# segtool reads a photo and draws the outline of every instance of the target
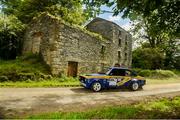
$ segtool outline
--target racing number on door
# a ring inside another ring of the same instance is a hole
[[[124,77],[120,79],[122,80],[118,82],[117,85],[120,86],[127,82],[132,78],[129,77]]]
[[[121,83],[122,79],[123,78],[110,78],[109,81],[109,85],[112,86],[117,86],[120,81]]]

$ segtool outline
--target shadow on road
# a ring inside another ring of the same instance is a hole
[[[5,108],[1,107],[0,108],[0,119],[5,119],[4,113],[3,109]]]
[[[121,88],[116,88],[104,89],[99,92],[94,92],[93,90],[84,88],[83,87],[81,88],[71,88],[72,91],[76,93],[102,93],[115,92],[130,92],[130,90],[129,89]]]

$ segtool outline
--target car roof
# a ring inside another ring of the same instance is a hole
[[[129,70],[129,68],[123,67],[110,67],[110,69],[120,69]]]

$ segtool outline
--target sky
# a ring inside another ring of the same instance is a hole
[[[132,21],[129,21],[131,20],[127,18],[125,19],[122,18],[123,13],[121,13],[117,16],[113,16],[113,13],[105,13],[103,14],[98,15],[100,16],[96,16],[110,21],[111,21],[117,24],[121,27],[127,31],[130,31],[130,28],[132,28]],[[104,6],[100,8],[103,10],[110,11],[112,11],[111,8],[105,7],[107,6]],[[137,42],[134,42],[133,49],[137,48],[139,45]],[[132,34],[133,37],[136,38],[138,37],[137,33],[136,35]],[[145,40],[143,39],[139,39],[141,42]]]
[[[114,22],[123,28],[128,31],[129,29],[130,31],[131,25],[130,21],[131,22],[129,19],[123,19],[122,17],[122,13],[117,16],[113,16],[113,13],[106,13],[102,14],[98,15],[100,16],[96,16],[107,20]],[[102,6],[101,9],[104,10],[108,11],[112,11],[111,8],[105,7],[107,6]]]
[[[114,22],[123,28],[128,31],[130,30],[131,26],[130,22],[132,22],[128,19],[124,19],[120,16],[122,16],[122,13],[117,16],[113,16],[113,13],[106,13],[102,14],[98,15],[100,16],[96,16],[107,20]],[[105,7],[107,6],[102,6],[101,9],[104,10],[108,11],[112,11],[112,6],[111,8]],[[1,8],[3,6],[0,6],[0,10]]]
[[[110,21],[111,21],[116,23],[123,28],[128,31],[129,29],[130,31],[131,23],[130,25],[130,20],[128,19],[122,19],[121,15],[122,17],[122,13],[117,16],[113,16],[113,14],[111,13],[105,13],[103,14],[98,15],[100,16],[96,16]],[[112,6],[111,8],[105,7],[107,6],[102,6],[101,9],[104,10],[108,11],[112,11]],[[1,7],[0,5],[0,11],[1,9],[2,5]]]

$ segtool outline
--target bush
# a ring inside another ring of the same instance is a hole
[[[165,78],[176,77],[176,74],[173,72],[169,70],[155,70],[151,72],[153,73],[152,74],[151,77],[160,78]]]
[[[175,69],[176,69],[180,70],[180,54],[178,57],[177,55],[174,59],[174,65],[173,65]]]
[[[38,71],[34,72],[24,72],[20,71],[16,70],[18,71],[8,71],[5,73],[4,71],[3,75],[1,74],[3,76],[0,76],[0,82],[13,81],[13,82],[20,81],[25,81],[30,80],[34,81],[35,80],[37,81],[47,79],[51,79],[52,77],[51,75],[47,75],[43,73],[39,72],[41,71],[37,72]]]
[[[146,77],[148,77],[152,76],[152,70],[143,70],[139,72],[139,75]]]
[[[133,55],[132,58],[133,56],[132,62],[132,66],[136,68],[149,69],[161,69],[163,68],[164,56],[162,52],[158,49],[154,48],[137,48],[137,49],[133,51]]]
[[[10,81],[16,82],[17,81],[35,80],[51,79],[51,77],[49,69],[47,66],[48,65],[43,64],[43,63],[39,55],[33,54],[27,54],[27,55],[20,57],[15,60],[11,60],[7,61],[0,60],[0,80],[1,82]]]
[[[172,69],[174,70],[170,70],[172,71],[178,76],[180,76],[180,70],[178,70]]]
[[[167,70],[146,70],[138,69],[134,69],[134,72],[135,70],[138,74],[139,75],[144,77],[157,78],[165,78],[176,77],[177,76],[173,71]]]
[[[0,82],[4,82],[9,80],[7,76],[0,76]]]

